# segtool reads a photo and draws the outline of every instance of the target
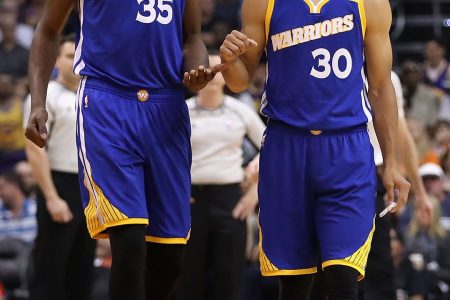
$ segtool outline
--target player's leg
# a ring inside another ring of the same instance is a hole
[[[347,266],[337,265],[333,265],[335,266],[330,266],[325,269],[323,274],[324,278],[324,287],[328,296],[328,300],[358,300],[358,278],[359,272],[355,269]]]
[[[208,214],[210,201],[210,193],[201,186],[192,185],[192,197],[194,202],[191,203],[192,227],[192,231],[189,242],[187,245],[186,249],[184,265],[180,282],[180,291],[179,296],[181,300],[203,300],[206,287],[206,275],[208,240],[210,224],[210,219]]]
[[[325,270],[325,285],[328,296],[334,295],[335,299],[357,299],[357,281],[364,277],[367,260],[374,230],[376,179],[375,167],[373,161],[373,151],[366,129],[358,129],[350,132],[329,136],[318,136],[311,139],[310,157],[322,157],[314,163],[314,173],[317,198],[315,215],[317,232],[321,252],[322,266]],[[343,281],[338,284],[334,284],[338,277]]]
[[[141,117],[141,121],[148,130],[146,130],[146,137],[143,141],[147,150],[147,162],[145,170],[147,208],[150,221],[146,234],[147,247],[146,296],[148,300],[164,300],[169,298],[181,273],[182,258],[185,246],[189,237],[191,220],[190,211],[191,184],[190,177],[191,156],[190,135],[190,125],[187,107],[183,97],[183,89],[169,94],[152,94],[150,100],[143,105],[142,109],[144,113]]]
[[[279,300],[309,300],[310,292],[314,276],[315,275],[298,275],[296,276],[280,276],[279,281]]]
[[[145,283],[146,281],[146,299],[151,300],[170,300],[171,298],[172,292],[180,276],[184,258],[185,245],[179,244],[169,244],[151,243],[147,243],[147,253]]]
[[[260,265],[263,276],[282,276],[280,281],[281,299],[295,299],[302,295],[306,298],[311,282],[311,275],[317,271],[317,251],[315,234],[313,190],[311,188],[309,162],[306,158],[308,143],[303,134],[296,129],[279,123],[269,122],[261,149],[260,156],[260,177],[259,188],[260,210],[259,218],[260,228]]]
[[[86,220],[90,235],[95,238],[105,238],[110,237],[112,254],[112,263],[110,289],[111,299],[132,299],[141,300],[144,296],[144,286],[143,281],[146,249],[144,240],[145,232],[145,227],[148,223],[148,217],[144,185],[144,165],[143,150],[140,144],[142,139],[139,135],[142,125],[140,116],[142,112],[142,103],[136,99],[136,95],[107,85],[99,87],[102,83],[83,79],[79,94],[77,109],[77,144],[79,155],[79,172],[81,192]]]
[[[231,185],[215,186],[211,187],[212,194],[210,200],[212,208],[209,216],[211,220],[213,230],[211,236],[211,249],[213,277],[213,291],[212,300],[235,300],[239,299],[243,277],[245,261],[245,256],[247,229],[245,221],[237,220],[232,217],[232,210],[239,201],[242,196],[242,192],[240,184],[229,184]]]
[[[111,300],[127,300],[131,299],[144,300],[144,280],[145,272],[146,246],[144,241],[145,237],[145,225],[138,224],[136,225],[126,225],[108,228],[108,230],[111,246],[111,250],[113,259],[111,268],[110,279],[110,296]]]

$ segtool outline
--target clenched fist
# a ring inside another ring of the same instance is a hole
[[[230,65],[236,62],[239,56],[240,56],[246,52],[251,48],[257,46],[257,42],[249,38],[244,34],[238,31],[234,30],[229,34],[227,36],[220,48],[220,56],[223,64]]]

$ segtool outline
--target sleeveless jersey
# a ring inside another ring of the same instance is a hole
[[[74,62],[74,72],[79,75],[110,81],[113,85],[128,87],[162,89],[182,87],[183,16],[185,1],[181,0],[79,0],[80,25]]]
[[[268,65],[266,88],[261,111],[270,118],[297,127],[312,130],[325,130],[346,128],[364,124],[371,120],[371,113],[367,97],[364,70],[364,50],[365,16],[363,0],[321,0],[316,6],[309,0],[269,0],[266,18],[267,51]]]

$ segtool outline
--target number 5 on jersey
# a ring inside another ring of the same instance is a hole
[[[350,74],[352,69],[352,59],[351,55],[347,49],[343,48],[336,51],[332,58],[330,52],[326,49],[320,48],[313,51],[312,55],[315,60],[318,59],[317,66],[321,68],[321,70],[316,69],[315,64],[312,68],[310,74],[312,76],[320,79],[324,79],[329,77],[332,70],[337,78],[343,79],[347,78]],[[345,58],[346,64],[344,71],[339,68],[339,61],[341,57]],[[330,66],[330,60],[332,60],[332,64]]]
[[[169,24],[172,20],[173,14],[173,10],[170,4],[174,0],[157,0],[157,6],[154,0],[148,0],[148,4],[143,4],[143,10],[145,13],[145,15],[138,11],[136,18],[138,22],[149,24],[156,21],[161,24],[165,25]],[[138,4],[140,5],[146,0],[137,0]],[[155,9],[158,8],[159,12]]]

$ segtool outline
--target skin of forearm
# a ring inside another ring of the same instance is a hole
[[[58,53],[59,35],[50,33],[40,26],[38,26],[34,40],[30,51],[29,68],[29,78],[31,94],[33,95],[32,108],[45,106],[47,88],[47,84],[50,79],[52,72]]]
[[[369,99],[372,107],[374,126],[383,156],[385,169],[396,166],[396,145],[398,122],[398,116],[394,90],[392,84],[384,84],[384,86],[378,90],[369,90]]]
[[[50,167],[47,154],[45,150],[38,147],[28,140],[26,143],[26,151],[28,159],[33,171],[33,175],[34,175],[39,186],[47,201],[47,200],[58,196],[57,192],[52,179],[51,174]]]
[[[184,71],[188,72],[192,70],[196,70],[200,66],[204,66],[205,68],[209,67],[209,63],[208,54],[206,47],[203,42],[201,38],[201,34],[194,34],[189,36],[186,41],[184,45]]]
[[[250,85],[250,79],[251,77],[245,65],[239,57],[233,64],[229,65],[225,71],[221,71],[229,89],[235,93],[240,93],[247,89]]]

